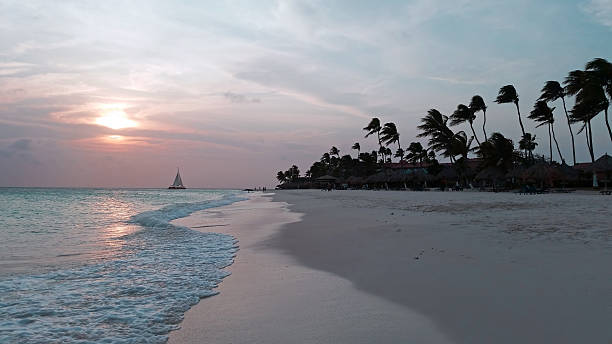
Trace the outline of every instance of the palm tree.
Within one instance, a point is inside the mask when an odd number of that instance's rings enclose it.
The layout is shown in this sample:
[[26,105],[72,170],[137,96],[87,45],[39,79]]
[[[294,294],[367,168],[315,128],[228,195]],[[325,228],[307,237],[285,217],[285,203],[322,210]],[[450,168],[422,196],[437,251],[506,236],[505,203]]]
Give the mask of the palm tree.
[[496,103],[500,104],[505,103],[514,103],[516,107],[519,121],[523,137],[525,134],[525,132],[521,117],[519,106],[519,98],[516,90],[513,85],[507,85],[500,88],[498,95],[496,99]]
[[331,155],[333,155],[337,156],[338,159],[340,159],[339,153],[339,149],[337,147],[333,146],[332,146],[329,153],[331,157]]
[[459,104],[456,109],[450,117],[450,125],[453,126],[464,123],[464,122],[468,122],[474,136],[479,146],[480,142],[478,139],[473,126],[473,122],[476,118],[475,113],[472,109],[467,106],[463,104]]
[[299,176],[300,172],[298,166],[294,165],[292,165],[290,169],[286,172],[284,173],[288,176],[286,177],[292,181],[296,181]]
[[420,120],[422,124],[417,127],[421,131],[416,137],[429,137],[428,145],[431,150],[438,152],[442,152],[442,155],[450,159],[453,164],[455,161],[456,151],[456,147],[452,147],[455,140],[455,133],[447,126],[448,118],[447,116],[443,115],[436,109],[430,109],[425,117]]
[[411,142],[407,150],[408,151],[408,155],[407,157],[409,162],[416,165],[417,161],[421,166],[424,159],[425,160],[426,160],[428,156],[428,152],[422,146],[420,142]]
[[460,131],[453,135],[452,146],[452,153],[456,156],[461,155],[462,158],[467,159],[468,157],[468,153],[474,149],[471,148],[471,144],[474,139],[473,136],[468,139],[468,138],[464,131]]
[[[578,132],[579,133],[586,129],[585,134],[588,148],[592,163],[595,163],[594,150],[594,144],[592,134],[591,121],[595,116],[608,107],[609,102],[606,98],[601,87],[597,87],[597,85],[587,84],[582,91],[579,92],[576,97],[576,102],[573,108],[570,112],[570,118],[573,123],[582,122],[583,125]],[[595,171],[593,171],[593,187],[597,186],[597,180]]]
[[397,143],[398,147],[398,149],[401,149],[400,140],[399,141],[400,135],[395,124],[391,122],[387,123],[385,123],[384,126],[381,131],[381,142],[385,143],[387,146],[393,143]]
[[486,111],[487,107],[482,97],[478,95],[474,95],[476,96],[473,96],[470,102],[469,107],[474,113],[481,111],[483,112],[483,132],[485,141],[487,140],[487,136],[485,126],[486,128]]
[[586,71],[590,72],[590,74],[593,80],[592,81],[600,86],[604,90],[607,95],[609,99],[606,106],[603,110],[605,114],[605,120],[606,124],[609,134],[610,139],[612,142],[612,130],[609,123],[608,116],[608,109],[610,101],[612,101],[612,64],[606,60],[602,58],[595,58],[587,63],[585,67]]
[[377,134],[379,146],[382,147],[382,145],[380,137],[381,126],[380,121],[378,118],[372,118],[368,125],[362,129],[368,132],[365,136],[365,138],[375,133]]
[[405,155],[405,151],[403,149],[399,148],[398,148],[394,156],[395,157],[400,158],[400,162],[403,161],[404,155]]
[[276,179],[281,183],[285,183],[283,182],[287,181],[287,177],[286,177],[284,172],[282,171],[278,171],[277,174]]
[[526,134],[522,136],[521,140],[519,142],[519,149],[525,152],[529,152],[529,155],[525,154],[525,159],[529,158],[533,161],[533,153],[532,155],[533,149],[534,151],[537,145],[538,145],[536,141],[536,135],[532,135],[531,133],[526,133]]
[[381,160],[383,164],[385,163],[386,159],[386,152],[387,152],[385,147],[381,146],[380,145],[378,152],[378,153],[381,157]]
[[554,130],[554,119],[553,112],[555,108],[550,108],[545,101],[540,100],[536,102],[533,109],[528,117],[539,123],[536,127],[539,127],[544,125],[548,125],[549,137],[550,161],[552,162],[553,158],[552,147],[552,140],[554,139],[556,145],[557,151],[562,162],[564,162],[556,137]]
[[565,96],[565,92],[558,81],[547,81],[545,85],[541,91],[542,93],[539,99],[547,102],[551,102],[560,99],[562,100],[564,111],[567,119],[568,127],[570,133],[572,144],[572,150],[573,160],[574,166],[576,163],[576,157],[574,135],[572,130],[570,118],[566,107]]
[[360,145],[357,141],[356,144],[355,142],[351,148],[352,149],[357,150],[358,152],[357,156],[359,160],[360,152]]
[[515,154],[512,140],[506,138],[500,133],[494,132],[490,138],[481,145],[477,154],[483,159],[483,165],[487,167],[496,167],[504,169],[502,170],[507,170],[511,168],[515,159]]
[[331,162],[331,158],[330,154],[326,152],[326,153],[323,154],[320,160],[323,163],[328,166],[329,166]]

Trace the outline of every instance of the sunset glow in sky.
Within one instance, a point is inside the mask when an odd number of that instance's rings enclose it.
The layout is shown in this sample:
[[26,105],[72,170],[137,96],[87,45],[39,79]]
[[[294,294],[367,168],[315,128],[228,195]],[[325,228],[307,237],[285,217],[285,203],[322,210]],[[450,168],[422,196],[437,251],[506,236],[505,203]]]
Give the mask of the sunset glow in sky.
[[[397,124],[404,144],[416,140],[418,120],[431,107],[450,115],[458,103],[466,103],[475,93],[483,96],[488,106],[487,131],[500,131],[517,141],[520,131],[512,105],[492,103],[500,86],[512,83],[519,92],[522,111],[528,113],[546,80],[563,80],[569,70],[581,68],[593,57],[612,59],[612,0],[545,1],[440,1],[432,0],[384,1],[24,1],[0,0],[0,186],[94,186],[165,187],[171,183],[178,165],[187,187],[247,187],[275,185],[275,172],[297,163],[303,172],[334,144],[345,155],[356,141],[366,150],[375,148],[375,139],[364,139],[362,129],[373,115]],[[612,153],[603,120],[594,126],[595,154]],[[579,160],[588,161],[583,136],[576,137]],[[557,130],[567,156],[571,150],[566,130]],[[527,129],[543,139],[548,133],[528,120]],[[547,141],[537,148],[546,152]]]

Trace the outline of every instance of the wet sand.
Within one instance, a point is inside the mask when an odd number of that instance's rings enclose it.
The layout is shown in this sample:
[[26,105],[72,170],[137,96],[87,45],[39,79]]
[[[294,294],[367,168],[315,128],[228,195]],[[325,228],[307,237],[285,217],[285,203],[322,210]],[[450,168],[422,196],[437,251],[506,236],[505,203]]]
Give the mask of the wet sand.
[[199,228],[232,234],[240,240],[240,248],[235,263],[229,269],[232,273],[219,287],[220,294],[203,300],[188,312],[180,330],[171,334],[170,343],[340,343],[548,343],[609,343],[612,339],[612,275],[608,269],[612,261],[610,216],[612,209],[609,200],[600,196],[575,194],[522,196],[511,194],[474,193],[339,191],[302,190],[277,192],[272,203],[266,196],[188,217],[182,224],[193,226],[229,224],[223,227]]

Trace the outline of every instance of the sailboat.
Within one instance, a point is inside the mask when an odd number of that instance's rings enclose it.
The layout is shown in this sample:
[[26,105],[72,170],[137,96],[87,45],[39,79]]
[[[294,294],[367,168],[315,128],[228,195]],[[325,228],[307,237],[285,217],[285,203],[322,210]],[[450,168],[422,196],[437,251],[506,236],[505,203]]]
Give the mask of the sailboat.
[[177,167],[177,172],[176,176],[172,185],[167,188],[169,189],[185,189],[187,188],[183,185],[179,170]]

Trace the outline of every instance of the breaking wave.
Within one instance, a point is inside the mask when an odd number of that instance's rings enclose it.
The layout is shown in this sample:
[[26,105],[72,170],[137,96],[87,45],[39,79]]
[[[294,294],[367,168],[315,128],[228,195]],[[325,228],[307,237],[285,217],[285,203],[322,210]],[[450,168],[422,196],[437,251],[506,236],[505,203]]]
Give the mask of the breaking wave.
[[118,248],[113,256],[95,263],[72,268],[60,269],[35,275],[12,276],[0,281],[0,342],[5,343],[162,343],[166,342],[170,331],[177,328],[185,312],[202,298],[216,294],[215,288],[221,280],[229,274],[224,268],[231,264],[237,250],[236,239],[228,235],[198,232],[185,227],[173,225],[170,221],[187,216],[196,211],[226,205],[241,200],[238,196],[230,194],[218,200],[173,204],[157,210],[147,211],[131,217],[129,222],[141,226],[141,230],[114,239]]

